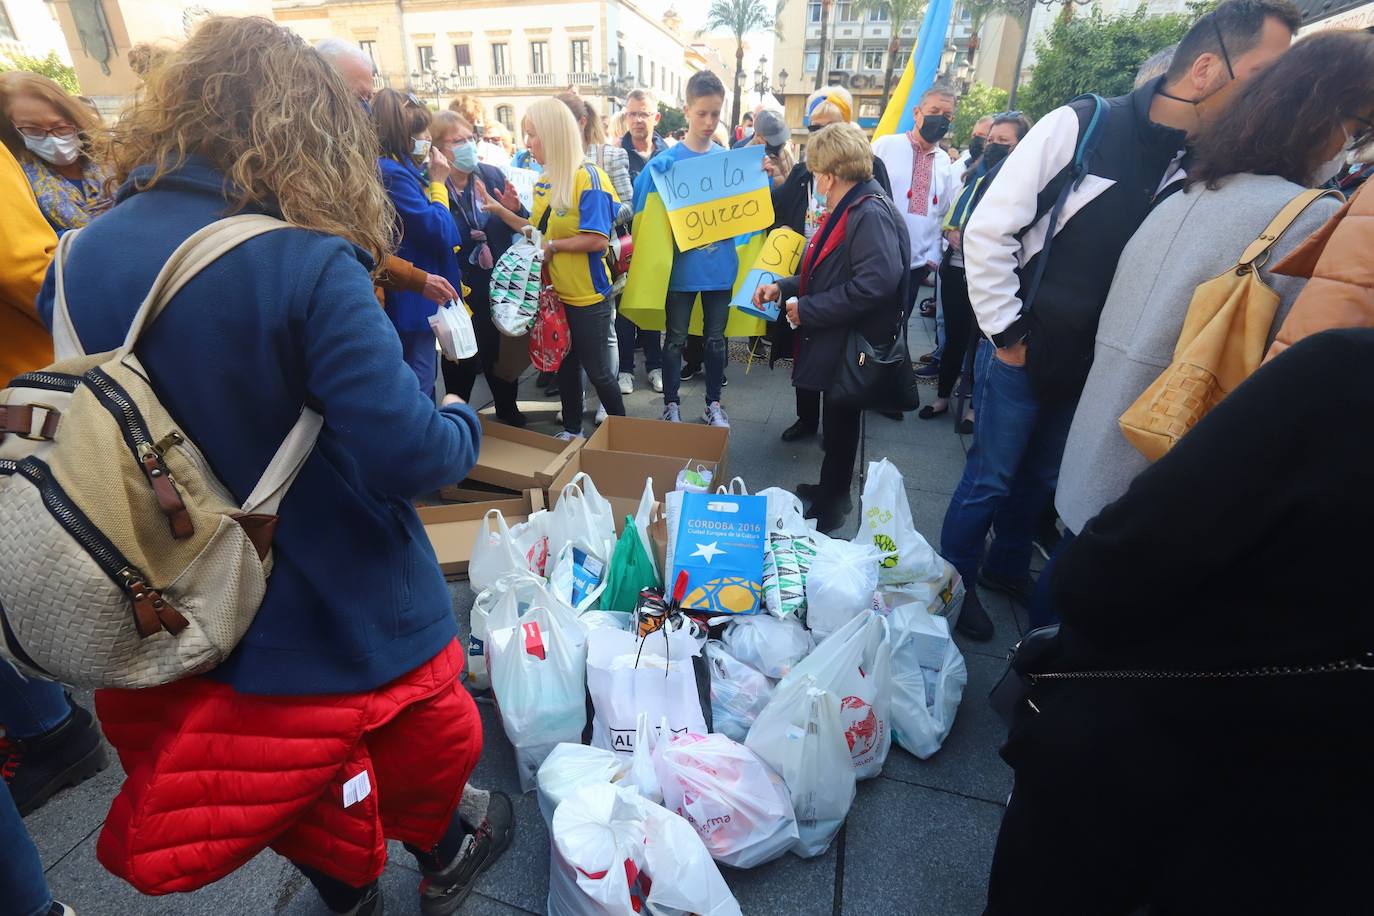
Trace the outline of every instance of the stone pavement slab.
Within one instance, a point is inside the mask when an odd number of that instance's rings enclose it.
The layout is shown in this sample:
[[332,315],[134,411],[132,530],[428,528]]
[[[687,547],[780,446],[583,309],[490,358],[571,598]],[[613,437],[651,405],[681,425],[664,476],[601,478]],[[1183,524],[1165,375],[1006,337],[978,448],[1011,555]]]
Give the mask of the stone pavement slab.
[[[861,783],[845,830],[822,856],[804,861],[790,855],[750,871],[722,869],[745,913],[796,916],[911,914],[957,916],[981,913],[987,871],[1002,810],[1011,783],[1010,772],[996,754],[1004,733],[985,699],[1026,619],[1003,595],[981,593],[998,630],[992,641],[978,645],[957,637],[971,677],[946,746],[930,760],[920,761],[895,745],[880,777]],[[194,894],[147,899],[104,871],[95,858],[95,842],[102,819],[122,777],[116,764],[97,778],[63,793],[28,819],[57,897],[71,902],[82,916],[183,916],[201,914],[325,916],[328,912],[307,882],[286,862],[268,851],[237,872]],[[724,404],[732,416],[731,475],[743,477],[752,490],[816,480],[821,456],[819,440],[783,444],[778,435],[795,420],[795,401],[786,370],[730,363]],[[482,879],[461,913],[498,916],[545,912],[549,840],[533,794],[519,794],[512,753],[493,704],[482,702],[485,751],[472,780],[476,786],[505,790],[515,801],[518,825],[511,849]],[[955,435],[950,417],[927,422],[910,415],[901,423],[870,416],[865,450],[870,461],[887,456],[903,473],[916,527],[937,547],[944,512],[962,469],[968,438]],[[389,916],[418,913],[414,860],[395,842],[383,881]],[[625,400],[631,415],[658,417],[663,400],[644,385],[641,373],[638,390]],[[455,616],[466,637],[473,595],[465,582],[451,583]],[[911,352],[929,350],[933,321],[913,319]],[[684,383],[683,400],[694,418],[705,388],[701,379]],[[844,534],[858,528],[858,483]],[[550,408],[536,428],[555,432]],[[473,402],[484,404],[485,389],[480,381]],[[527,381],[522,397],[541,397]],[[587,431],[596,403],[589,395]],[[927,402],[935,392],[926,385],[921,392]],[[89,706],[89,692],[77,696]]]

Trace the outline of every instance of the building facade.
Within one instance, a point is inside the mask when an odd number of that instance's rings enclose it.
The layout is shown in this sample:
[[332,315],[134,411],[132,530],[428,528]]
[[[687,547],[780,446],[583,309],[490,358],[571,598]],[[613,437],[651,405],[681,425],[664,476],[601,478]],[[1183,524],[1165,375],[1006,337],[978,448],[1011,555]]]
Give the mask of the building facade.
[[413,91],[440,107],[462,92],[482,98],[490,119],[502,123],[516,135],[525,110],[533,101],[573,87],[605,114],[619,110],[629,89],[650,87],[659,99],[675,105],[689,74],[680,20],[669,3],[655,0],[365,0],[273,0],[276,20],[312,43],[333,36],[355,43],[372,58],[378,85]]
[[44,0],[0,0],[0,58],[7,58],[13,55],[26,55],[43,59],[55,52],[64,63],[71,64],[71,56],[54,7]]

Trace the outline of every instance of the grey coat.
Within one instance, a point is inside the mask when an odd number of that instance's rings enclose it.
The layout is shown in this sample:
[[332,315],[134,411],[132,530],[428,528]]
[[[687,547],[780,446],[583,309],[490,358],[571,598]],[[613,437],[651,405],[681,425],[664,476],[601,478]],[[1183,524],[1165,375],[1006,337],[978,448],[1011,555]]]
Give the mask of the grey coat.
[[[1150,214],[1124,248],[1098,326],[1093,364],[1071,426],[1058,481],[1056,508],[1069,530],[1078,533],[1100,510],[1123,495],[1133,479],[1149,465],[1119,431],[1118,418],[1170,363],[1195,287],[1225,271],[1289,201],[1305,189],[1276,176],[1242,174],[1227,178],[1216,191],[1197,186],[1166,199]],[[1259,275],[1280,297],[1270,342],[1305,281],[1269,273],[1268,269],[1327,221],[1340,207],[1334,199],[1322,199],[1308,208],[1276,244]]]

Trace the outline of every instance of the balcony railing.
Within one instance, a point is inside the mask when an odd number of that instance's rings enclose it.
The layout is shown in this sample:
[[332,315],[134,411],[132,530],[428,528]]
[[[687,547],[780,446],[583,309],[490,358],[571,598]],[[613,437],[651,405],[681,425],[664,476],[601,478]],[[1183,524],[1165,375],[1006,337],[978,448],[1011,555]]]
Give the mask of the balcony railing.
[[585,72],[574,72],[569,74],[569,84],[576,86],[595,86],[600,84],[603,78],[600,74]]
[[469,74],[461,74],[456,77],[453,84],[457,89],[472,89],[477,87],[478,83],[478,79],[475,75]]
[[516,75],[508,73],[506,74],[490,74],[487,78],[487,85],[491,88],[514,88],[516,85]]

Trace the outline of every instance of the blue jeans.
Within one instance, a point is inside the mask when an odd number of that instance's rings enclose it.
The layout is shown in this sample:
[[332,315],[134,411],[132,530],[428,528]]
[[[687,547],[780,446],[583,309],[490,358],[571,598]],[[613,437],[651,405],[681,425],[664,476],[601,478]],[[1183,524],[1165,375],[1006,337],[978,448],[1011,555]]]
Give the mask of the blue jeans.
[[1029,625],[1032,629],[1051,625],[1059,621],[1052,594],[1052,578],[1057,568],[1058,561],[1076,538],[1074,533],[1066,529],[1062,537],[1049,557],[1037,581],[1028,610]]
[[402,345],[404,362],[416,373],[421,391],[432,400],[435,393],[435,384],[438,365],[435,335],[431,329],[420,331],[407,331],[397,330]]
[[703,317],[703,334],[705,349],[704,367],[707,387],[705,400],[707,404],[721,400],[727,356],[725,329],[728,321],[731,293],[729,289],[696,292],[668,291],[665,304],[666,342],[663,368],[664,398],[665,404],[680,403],[679,393],[684,349],[686,345],[691,317],[697,295],[701,298]]
[[44,734],[58,727],[72,712],[61,684],[36,679],[26,680],[6,661],[0,660],[0,724],[11,738],[30,738]]
[[[968,582],[974,582],[981,564],[992,574],[1013,581],[1028,577],[1035,527],[1052,497],[1075,407],[1074,403],[1042,405],[1031,388],[1025,367],[1012,367],[994,356],[991,342],[981,340],[976,365],[977,426],[963,474],[946,513],[941,534],[942,554]],[[995,528],[996,536],[984,562],[984,547],[988,533]]]
[[662,368],[662,348],[660,332],[652,330],[642,330],[622,315],[617,315],[615,325],[619,351],[618,357],[620,373],[634,374],[635,364],[635,350],[637,345],[643,348],[645,356],[645,368],[646,372]]
[[[0,911],[17,916],[44,916],[53,903],[38,852],[27,832],[8,789],[0,790],[0,866]],[[0,662],[0,666],[8,667],[8,663]]]

